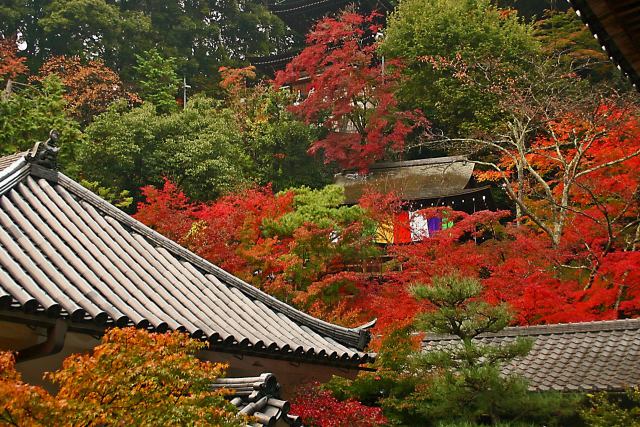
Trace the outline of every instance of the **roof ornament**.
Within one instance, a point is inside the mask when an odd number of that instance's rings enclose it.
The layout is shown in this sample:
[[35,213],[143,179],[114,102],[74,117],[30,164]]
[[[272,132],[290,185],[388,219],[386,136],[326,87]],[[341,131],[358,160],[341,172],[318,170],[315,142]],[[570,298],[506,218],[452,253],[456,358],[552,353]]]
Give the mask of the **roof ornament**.
[[361,330],[368,330],[372,328],[376,325],[378,319],[376,318],[374,318],[374,319],[364,324],[357,327],[356,329]]
[[60,148],[57,144],[59,137],[59,133],[55,130],[50,130],[49,137],[45,142],[37,142],[29,152],[26,157],[29,162],[50,169],[57,170],[58,166],[57,159],[57,155]]

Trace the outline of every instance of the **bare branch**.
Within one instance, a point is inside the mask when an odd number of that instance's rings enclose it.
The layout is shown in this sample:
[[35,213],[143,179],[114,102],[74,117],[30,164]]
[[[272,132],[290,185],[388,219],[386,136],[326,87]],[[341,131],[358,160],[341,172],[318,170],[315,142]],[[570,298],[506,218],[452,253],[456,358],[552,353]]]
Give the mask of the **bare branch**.
[[623,162],[638,156],[640,153],[640,148],[634,152],[628,155],[618,159],[608,162],[599,165],[585,170],[580,172],[575,175],[575,179],[580,177],[596,171],[600,169],[612,166]]

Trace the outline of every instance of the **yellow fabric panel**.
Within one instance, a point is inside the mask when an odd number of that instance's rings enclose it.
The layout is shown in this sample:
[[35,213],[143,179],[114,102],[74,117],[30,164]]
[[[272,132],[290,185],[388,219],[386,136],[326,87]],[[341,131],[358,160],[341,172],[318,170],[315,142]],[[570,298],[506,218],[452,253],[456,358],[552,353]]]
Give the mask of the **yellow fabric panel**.
[[379,224],[378,228],[376,229],[376,233],[374,239],[374,243],[387,244],[393,244],[394,228],[392,221],[391,223],[387,223]]

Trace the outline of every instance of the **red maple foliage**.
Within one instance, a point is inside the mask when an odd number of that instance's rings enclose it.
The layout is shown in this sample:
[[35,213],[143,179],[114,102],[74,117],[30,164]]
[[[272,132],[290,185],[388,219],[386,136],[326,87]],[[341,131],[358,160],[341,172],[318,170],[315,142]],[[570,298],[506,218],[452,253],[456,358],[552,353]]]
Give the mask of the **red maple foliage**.
[[147,187],[141,189],[147,201],[139,204],[136,218],[163,234],[246,281],[289,303],[304,309],[313,315],[344,324],[353,324],[359,320],[352,301],[366,282],[367,275],[361,272],[344,270],[345,265],[356,263],[372,250],[371,236],[363,231],[363,224],[359,221],[327,224],[326,222],[309,220],[290,226],[288,222],[280,223],[283,216],[293,214],[296,208],[294,191],[274,194],[270,186],[249,189],[240,194],[228,195],[210,203],[191,203],[172,182],[166,181],[162,189]]
[[307,47],[287,65],[285,70],[277,73],[275,82],[278,87],[289,84],[296,85],[304,79],[308,79],[304,92],[306,97],[290,109],[309,123],[320,123],[326,132],[326,136],[314,143],[308,151],[313,154],[323,151],[326,162],[336,162],[344,168],[356,168],[365,171],[369,165],[384,158],[390,152],[402,152],[409,135],[419,126],[426,126],[427,122],[419,110],[402,111],[394,94],[401,79],[402,64],[396,60],[387,60],[386,64],[376,57],[376,45],[373,41],[380,27],[376,22],[379,16],[375,13],[365,16],[345,10],[336,17],[325,17],[316,24],[306,38]]
[[254,66],[250,66],[239,68],[232,68],[223,66],[218,69],[221,77],[220,87],[226,91],[231,98],[239,98],[240,95],[246,87],[246,81],[256,78],[255,68]]
[[165,177],[163,189],[157,189],[152,186],[143,187],[141,191],[146,200],[145,202],[138,205],[138,210],[135,217],[146,225],[155,229],[167,237],[179,243],[183,243],[183,238],[188,235],[189,231],[193,225],[195,208],[184,193],[174,184]]
[[65,97],[69,111],[77,118],[83,122],[87,123],[96,115],[104,112],[109,105],[119,99],[124,99],[131,103],[140,103],[138,96],[125,90],[124,86],[118,74],[105,65],[100,59],[84,62],[77,56],[55,56],[48,59],[40,68],[39,75],[33,80],[39,80],[49,75],[54,74],[60,78],[66,89]]
[[372,427],[388,424],[381,408],[366,406],[356,400],[350,399],[343,401],[337,400],[330,391],[321,389],[318,383],[303,386],[298,389],[296,396],[291,404],[291,413],[300,416],[304,425],[312,427]]
[[[485,298],[491,302],[506,301],[513,307],[516,324],[531,324],[601,320],[640,315],[640,273],[639,268],[640,252],[625,244],[625,239],[614,241],[606,253],[593,257],[594,250],[608,243],[598,235],[607,224],[574,219],[568,222],[561,247],[554,247],[547,237],[534,228],[509,222],[510,213],[484,211],[468,214],[445,208],[431,208],[420,211],[425,217],[446,216],[455,225],[421,241],[410,244],[386,246],[387,259],[373,272],[362,267],[369,261],[364,252],[355,251],[352,258],[345,250],[367,243],[360,221],[345,225],[340,245],[332,239],[332,230],[309,222],[299,225],[290,233],[268,233],[269,225],[295,210],[292,191],[276,195],[268,188],[254,188],[240,195],[230,195],[208,204],[191,204],[171,182],[166,182],[163,189],[144,188],[147,202],[141,204],[137,218],[208,259],[262,289],[319,317],[351,325],[377,318],[374,334],[386,334],[389,330],[410,324],[416,313],[430,307],[415,301],[407,290],[414,283],[430,283],[430,278],[455,272],[482,280],[486,289]],[[368,214],[381,224],[399,208],[396,198],[388,197],[388,203],[372,203],[385,200],[372,194],[364,197],[363,206],[369,207]]]
[[637,283],[639,251],[616,251],[601,258],[601,265],[592,279],[580,269],[572,268],[572,264],[579,265],[589,258],[589,252],[553,247],[545,237],[534,230],[501,221],[507,213],[501,212],[493,213],[484,211],[471,215],[459,214],[459,221],[455,226],[419,243],[395,247],[391,250],[402,261],[403,270],[396,275],[395,280],[404,286],[418,282],[429,283],[430,278],[454,272],[481,279],[485,286],[485,299],[492,302],[505,301],[513,307],[517,324],[532,324],[602,320],[639,315],[640,294]]
[[26,73],[28,70],[25,63],[27,58],[18,56],[18,50],[15,36],[8,38],[0,38],[0,80],[13,79],[22,74]]

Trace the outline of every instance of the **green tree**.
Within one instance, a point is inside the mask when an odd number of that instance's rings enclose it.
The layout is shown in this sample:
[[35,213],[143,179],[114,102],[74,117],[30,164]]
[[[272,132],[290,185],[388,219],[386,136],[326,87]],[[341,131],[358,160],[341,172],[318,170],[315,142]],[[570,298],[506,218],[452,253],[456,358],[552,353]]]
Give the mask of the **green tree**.
[[194,86],[194,91],[200,91],[215,79],[215,72],[220,65],[234,65],[244,61],[247,55],[265,55],[286,50],[293,42],[291,30],[259,0],[214,2],[210,0],[195,0],[184,2],[152,0],[148,1],[80,0],[10,0],[0,3],[0,37],[10,37],[17,34],[26,45],[26,53],[32,70],[38,69],[50,55],[80,56],[84,60],[100,59],[110,68],[118,71],[126,83],[134,82],[135,55],[155,47],[166,56],[177,58],[176,65]]
[[588,426],[595,427],[640,427],[640,389],[636,387],[627,391],[624,396],[618,395],[612,395],[604,392],[593,395],[589,395],[590,398],[589,405],[581,410],[580,414],[586,422]]
[[534,35],[539,40],[542,51],[546,56],[560,58],[562,67],[590,80],[595,83],[600,82],[613,83],[621,89],[626,87],[633,91],[631,86],[621,72],[618,71],[613,61],[609,60],[607,53],[602,50],[600,45],[589,29],[576,14],[572,8],[566,11],[547,11],[543,17],[534,24]]
[[28,7],[25,0],[4,0],[0,6],[0,37],[4,38],[8,38],[15,35],[19,27],[20,22],[28,12]]
[[136,55],[137,63],[135,67],[137,78],[137,84],[140,88],[139,92],[143,100],[152,103],[160,113],[168,113],[177,109],[176,97],[179,85],[179,80],[176,71],[176,62],[174,58],[163,58],[156,49],[152,49],[140,55]]
[[99,116],[86,128],[87,140],[77,147],[76,167],[73,174],[91,181],[97,181],[104,186],[129,191],[135,197],[139,195],[139,189],[146,185],[161,185],[163,176],[170,178],[181,185],[189,196],[201,200],[208,200],[247,183],[252,179],[251,161],[243,149],[241,135],[230,112],[219,108],[219,104],[211,99],[199,97],[193,98],[186,109],[170,114],[160,115],[150,103],[130,110],[125,103],[117,103],[111,106],[107,112]]
[[[373,242],[375,226],[360,206],[345,206],[343,189],[335,184],[319,189],[304,187],[293,188],[277,194],[277,199],[292,196],[291,210],[276,218],[264,218],[261,225],[261,234],[267,241],[284,242],[286,250],[276,259],[283,273],[273,280],[264,273],[256,278],[261,279],[264,289],[287,290],[283,293],[273,292],[286,300],[294,296],[289,302],[316,315],[332,321],[348,321],[348,313],[343,313],[345,295],[358,294],[361,280],[357,275],[341,271],[335,266],[359,264],[365,259],[380,254]],[[261,253],[268,256],[256,257],[256,270],[266,271],[274,262],[270,259],[277,253],[275,248],[266,252],[266,245],[261,248],[261,238],[248,253]]]
[[389,17],[381,52],[388,57],[401,58],[407,65],[406,72],[408,79],[400,91],[400,98],[412,108],[420,108],[433,124],[434,129],[452,137],[463,136],[492,129],[495,123],[500,121],[501,112],[490,89],[491,80],[487,78],[487,85],[468,85],[465,79],[460,79],[459,70],[453,71],[442,64],[458,63],[469,65],[467,80],[474,79],[476,73],[490,76],[494,68],[498,67],[512,75],[519,75],[526,70],[526,61],[539,50],[532,26],[523,22],[514,11],[498,9],[490,0],[407,0],[401,2],[395,12]]
[[282,216],[274,221],[267,219],[263,224],[263,233],[266,237],[270,235],[291,236],[296,229],[306,224],[313,224],[320,228],[331,228],[336,232],[354,222],[360,222],[369,226],[368,229],[372,234],[374,230],[374,224],[367,218],[366,213],[360,206],[344,206],[344,189],[336,185],[329,185],[319,189],[313,189],[306,187],[293,188],[287,191],[293,192],[293,211]]
[[112,188],[101,187],[98,182],[82,180],[81,179],[80,184],[113,205],[122,209],[128,208],[133,202],[133,198],[129,196],[129,191],[125,190],[120,191]]
[[62,144],[61,163],[70,162],[73,158],[73,147],[84,138],[77,122],[67,116],[63,85],[56,76],[49,76],[37,84],[23,85],[14,85],[14,91],[0,99],[0,154],[4,155],[26,150],[32,147],[36,141],[44,140],[52,129],[58,130],[60,137],[59,144]]
[[[376,373],[361,373],[354,381],[336,377],[326,386],[340,399],[353,397],[368,405],[379,405],[393,425],[447,426],[506,425],[514,426],[551,425],[565,425],[576,421],[579,397],[552,393],[534,393],[528,391],[526,380],[518,375],[501,375],[501,366],[528,352],[532,343],[522,339],[496,344],[483,344],[474,338],[483,333],[500,331],[509,323],[511,316],[509,307],[504,304],[493,305],[481,300],[482,286],[476,279],[450,275],[433,278],[429,285],[416,284],[412,290],[417,299],[426,301],[432,306],[418,315],[413,326],[395,330],[384,339],[375,364]],[[422,331],[447,335],[458,338],[459,342],[425,352],[415,350],[415,329]]]
[[354,398],[366,405],[373,406],[380,406],[384,409],[384,413],[392,425],[424,425],[425,421],[422,415],[417,410],[411,396],[424,382],[424,375],[418,375],[411,369],[410,360],[416,351],[415,340],[410,326],[391,330],[383,339],[374,366],[376,372],[362,372],[353,380],[335,376],[324,387],[330,390],[338,399],[343,400]]
[[99,57],[111,59],[115,53],[116,45],[120,40],[119,35],[121,28],[121,18],[118,8],[114,5],[109,4],[104,0],[54,0],[44,7],[46,15],[39,20],[38,24],[43,30],[45,35],[51,37],[47,44],[47,54],[63,54],[67,52],[76,52],[86,58]]
[[271,183],[276,191],[282,190],[292,187],[304,186],[312,188],[319,188],[332,182],[332,168],[324,164],[319,157],[310,155],[307,151],[309,147],[316,139],[317,130],[296,119],[288,112],[280,110],[265,123],[254,122],[247,134],[248,144],[248,152],[252,156],[260,183]]
[[210,200],[222,194],[250,184],[271,185],[277,191],[296,186],[305,185],[312,188],[321,187],[330,181],[331,175],[318,159],[308,155],[305,150],[314,139],[315,129],[298,121],[284,109],[287,95],[262,85],[242,91],[242,101],[229,99],[222,103],[199,95],[190,99],[186,109],[161,115],[150,103],[131,109],[123,102],[114,105],[105,113],[97,117],[86,129],[87,141],[77,145],[77,161],[66,170],[77,177],[99,182],[103,186],[129,191],[136,199],[140,188],[146,185],[161,185],[163,175],[180,185],[189,197],[199,200]]
[[319,156],[310,156],[307,151],[319,134],[320,130],[296,119],[287,107],[293,102],[293,95],[288,92],[275,89],[269,85],[259,84],[247,87],[246,78],[256,78],[253,66],[239,69],[221,68],[221,87],[225,90],[227,107],[231,110],[244,135],[246,150],[253,160],[257,178],[261,184],[271,183],[274,190],[278,191],[292,187],[305,186],[313,188],[319,188],[331,182],[332,170],[321,162]]

